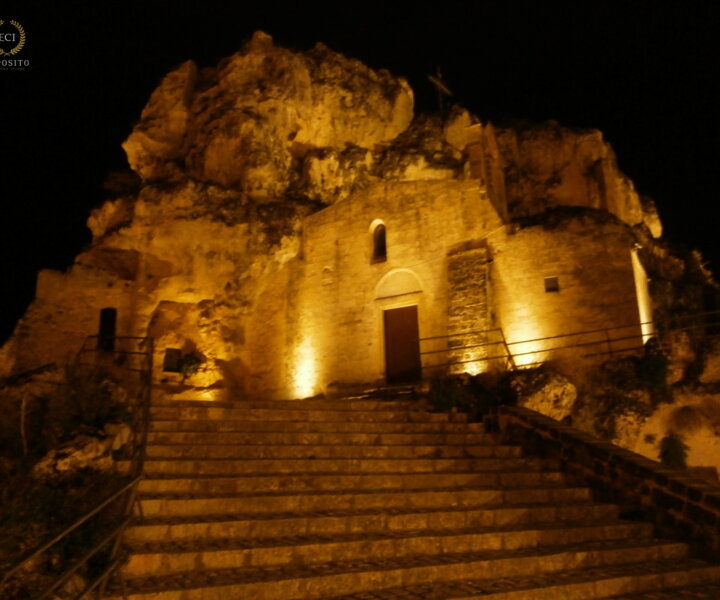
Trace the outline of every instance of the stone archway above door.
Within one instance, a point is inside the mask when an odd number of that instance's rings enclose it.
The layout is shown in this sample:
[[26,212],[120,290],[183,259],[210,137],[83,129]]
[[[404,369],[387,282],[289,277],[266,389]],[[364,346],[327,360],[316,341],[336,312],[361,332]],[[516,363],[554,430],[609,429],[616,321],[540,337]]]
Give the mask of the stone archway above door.
[[375,294],[376,300],[396,297],[408,294],[422,293],[422,285],[417,275],[412,271],[408,269],[396,269],[386,274],[381,278],[376,287]]

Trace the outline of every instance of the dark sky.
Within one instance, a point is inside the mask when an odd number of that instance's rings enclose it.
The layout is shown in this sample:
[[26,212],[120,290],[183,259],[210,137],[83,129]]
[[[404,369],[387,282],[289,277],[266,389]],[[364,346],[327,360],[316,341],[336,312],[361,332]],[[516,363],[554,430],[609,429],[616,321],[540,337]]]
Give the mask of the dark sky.
[[152,2],[25,2],[0,4],[0,19],[20,21],[28,37],[20,56],[32,60],[25,70],[0,72],[0,342],[33,297],[36,272],[41,268],[65,269],[90,238],[84,223],[90,209],[102,201],[101,184],[107,172],[127,166],[120,147],[156,84],[166,72],[189,57],[208,65],[238,50],[257,28],[272,34],[277,44],[304,50],[320,40],[335,50],[408,78],[416,92],[419,109],[434,110],[435,100],[426,76],[440,66],[457,100],[483,119],[523,118],[539,121],[553,119],[569,126],[599,128],[615,148],[621,169],[634,180],[639,191],[656,199],[670,239],[699,247],[714,265],[720,266],[715,217],[719,119],[720,2],[713,0],[554,1],[486,0],[429,4],[335,2],[332,9],[307,2]]

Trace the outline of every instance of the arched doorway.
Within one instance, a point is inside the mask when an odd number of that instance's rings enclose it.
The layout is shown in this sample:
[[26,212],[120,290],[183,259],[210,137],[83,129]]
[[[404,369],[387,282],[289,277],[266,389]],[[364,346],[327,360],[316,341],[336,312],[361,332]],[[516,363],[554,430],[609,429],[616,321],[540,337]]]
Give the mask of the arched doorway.
[[376,289],[376,301],[382,313],[382,331],[384,354],[384,368],[386,382],[392,384],[419,381],[422,375],[419,342],[419,304],[422,291],[420,281],[412,271],[401,269],[389,273],[382,278]]

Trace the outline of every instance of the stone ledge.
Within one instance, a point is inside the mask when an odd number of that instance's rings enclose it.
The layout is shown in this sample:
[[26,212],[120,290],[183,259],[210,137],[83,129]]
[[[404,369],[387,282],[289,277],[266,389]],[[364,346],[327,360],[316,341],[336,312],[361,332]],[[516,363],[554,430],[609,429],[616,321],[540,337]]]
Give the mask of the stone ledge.
[[600,500],[619,503],[627,514],[639,514],[655,523],[657,535],[686,540],[699,555],[720,560],[720,487],[680,469],[667,468],[659,463],[563,424],[525,407],[505,406],[499,408],[498,425],[505,440],[520,444],[526,453],[559,460],[562,470],[571,477],[592,487]]

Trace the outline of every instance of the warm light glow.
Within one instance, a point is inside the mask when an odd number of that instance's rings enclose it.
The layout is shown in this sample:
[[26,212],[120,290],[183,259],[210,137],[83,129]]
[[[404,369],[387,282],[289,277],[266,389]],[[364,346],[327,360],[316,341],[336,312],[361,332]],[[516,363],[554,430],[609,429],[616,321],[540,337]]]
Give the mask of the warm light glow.
[[[470,375],[476,375],[483,372],[487,371],[487,366],[485,361],[473,361],[463,365],[463,373]],[[466,360],[472,360],[469,356]]]
[[314,395],[317,382],[317,365],[315,349],[310,338],[305,338],[300,345],[296,348],[293,380],[294,386],[294,393],[297,398],[305,398]]
[[217,401],[221,398],[219,398],[218,390],[205,390],[201,392],[200,391],[198,399],[204,401]]
[[631,253],[633,270],[639,314],[641,325],[643,343],[647,342],[654,334],[654,329],[652,321],[652,309],[651,300],[648,287],[648,279],[644,268],[638,257],[638,247],[632,249]]
[[[516,367],[532,366],[536,363],[542,363],[547,357],[547,353],[541,352],[543,341],[521,341],[524,340],[537,340],[544,335],[531,319],[529,315],[522,315],[514,325],[508,338],[508,344],[510,352],[513,356]],[[516,339],[519,343],[511,343]]]
[[222,378],[220,371],[216,367],[208,365],[203,365],[204,368],[201,368],[198,372],[191,375],[187,382],[191,383],[195,388],[209,387],[216,383],[220,379]]
[[457,363],[451,366],[451,373],[475,375],[484,372],[488,370],[488,352],[492,353],[494,344],[490,341],[486,332],[472,333],[457,336],[455,339],[462,342],[462,346],[452,349],[450,353],[450,357],[451,361]]

